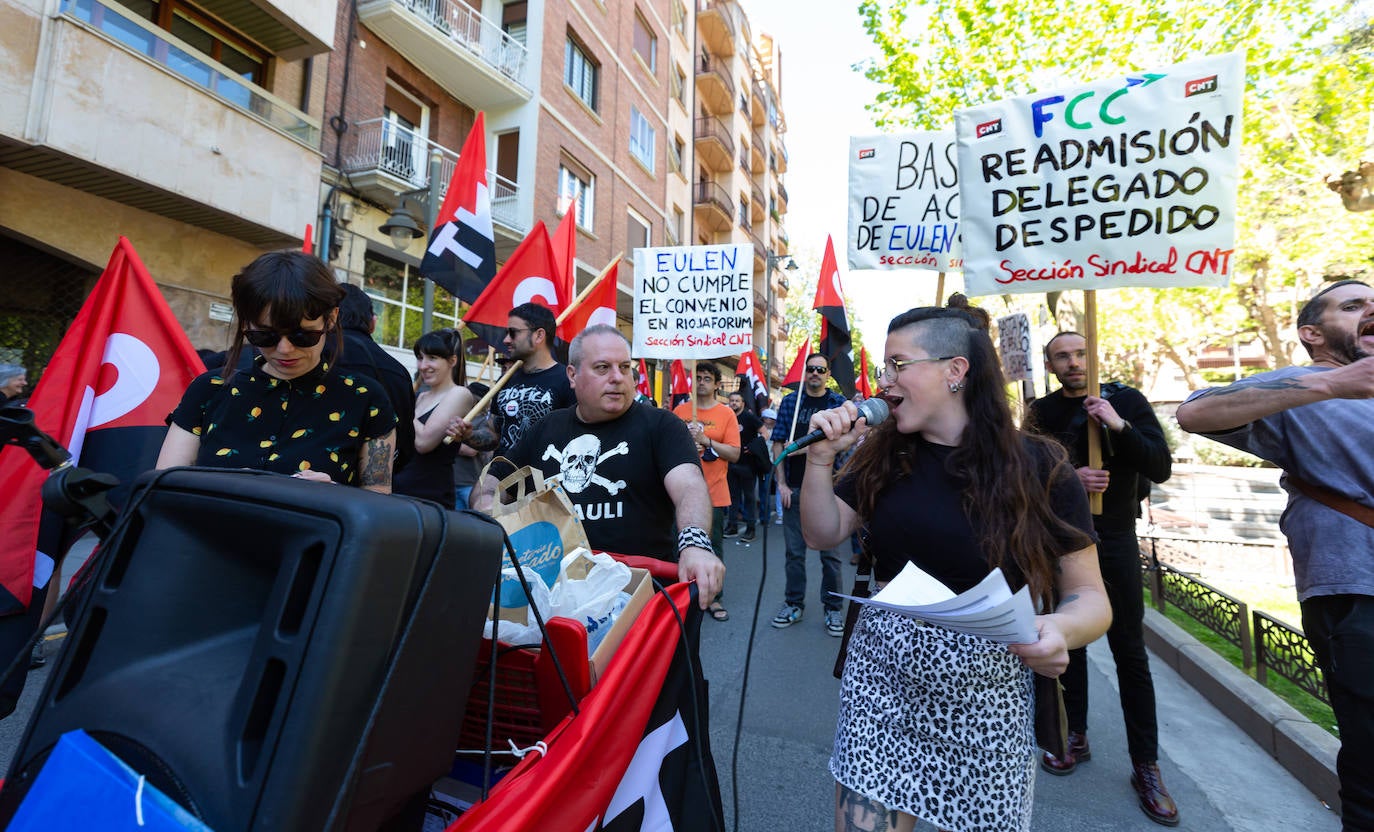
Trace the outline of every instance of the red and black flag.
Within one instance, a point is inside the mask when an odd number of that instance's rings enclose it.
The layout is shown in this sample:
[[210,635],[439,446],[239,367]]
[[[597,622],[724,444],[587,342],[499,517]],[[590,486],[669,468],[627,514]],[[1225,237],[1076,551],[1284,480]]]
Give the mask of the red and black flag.
[[469,304],[476,300],[496,275],[496,258],[490,194],[486,165],[484,114],[479,112],[462,149],[432,231],[421,267],[421,274]]
[[809,335],[798,351],[782,383],[783,388],[795,391],[799,389],[804,379],[805,365],[807,358],[811,353]]
[[855,377],[851,345],[851,335],[846,313],[838,266],[833,247],[833,241],[828,235],[813,308],[819,310],[822,317],[820,339],[816,351],[828,357],[832,377],[846,397],[852,397],[855,392]]
[[448,832],[539,829],[543,832],[645,832],[663,830],[690,832],[724,829],[723,811],[714,761],[710,751],[706,691],[697,649],[702,614],[687,583],[678,583],[655,596],[641,612],[600,680],[581,702],[579,713],[568,717],[545,738],[547,754],[529,754],[493,790],[486,800],[475,805],[449,828]]
[[689,401],[692,395],[693,380],[689,376],[681,359],[674,359],[671,366],[671,397],[670,404],[674,408],[683,403]]
[[558,273],[555,279],[560,295],[569,302],[577,296],[576,283],[576,247],[577,233],[576,228],[577,202],[573,200],[551,237],[552,257],[558,269]]
[[860,367],[858,376],[856,380],[856,388],[858,393],[862,395],[865,399],[872,398],[874,394],[874,388],[870,374],[866,349],[861,347],[860,360]]
[[653,399],[653,390],[652,383],[645,359],[641,358],[638,360],[639,378],[636,387],[638,395],[646,399]]
[[574,337],[590,326],[601,324],[616,326],[616,309],[618,293],[618,269],[621,259],[618,255],[593,281],[580,299],[561,318],[557,327],[557,337],[570,344]]
[[736,374],[740,382],[740,392],[746,394],[746,400],[753,399],[753,412],[758,413],[767,406],[768,396],[768,391],[763,370],[755,352],[751,350],[741,356],[737,365]]
[[[142,472],[154,466],[166,432],[166,416],[174,410],[189,383],[206,369],[128,239],[120,237],[104,272],[58,346],[28,402],[37,426],[66,447],[78,464],[93,471],[114,474],[126,487]],[[48,473],[19,448],[7,448],[0,457],[0,527],[7,531],[0,539],[0,615],[17,614],[28,606],[34,587],[44,587],[68,546],[67,528],[57,516],[42,512],[40,490]]]
[[523,303],[533,301],[547,307],[557,317],[572,299],[559,294],[556,265],[549,235],[542,221],[536,221],[535,225],[502,267],[499,273],[472,304],[464,317],[464,323],[488,344],[501,345],[511,309]]

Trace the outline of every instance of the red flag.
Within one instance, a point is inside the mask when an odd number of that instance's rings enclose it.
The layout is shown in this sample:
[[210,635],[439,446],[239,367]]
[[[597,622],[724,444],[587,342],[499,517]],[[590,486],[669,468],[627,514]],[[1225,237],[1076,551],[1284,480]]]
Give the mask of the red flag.
[[675,407],[689,400],[692,394],[692,380],[688,375],[681,360],[675,359],[671,366],[671,405]]
[[698,651],[687,646],[699,639],[701,611],[693,601],[688,584],[678,583],[659,593],[644,607],[601,678],[580,703],[580,713],[568,716],[545,739],[546,753],[527,755],[491,792],[450,826],[448,832],[503,829],[554,832],[624,829],[724,829],[723,813],[706,720],[704,681],[700,677]]
[[557,336],[568,343],[579,333],[590,326],[600,324],[616,326],[616,310],[619,257],[616,257],[595,280],[593,287],[564,318],[557,328]]
[[464,318],[464,323],[490,345],[501,345],[511,308],[533,300],[550,309],[556,317],[569,300],[559,296],[554,276],[557,268],[554,262],[550,238],[542,221],[537,221],[534,227],[516,249],[484,291],[472,304]]
[[555,280],[558,286],[560,297],[571,299],[576,297],[576,227],[577,206],[576,201],[572,201],[552,237],[552,253],[554,261],[558,268],[558,276]]
[[[166,431],[165,421],[192,380],[206,369],[128,240],[121,236],[105,270],[58,346],[28,402],[38,427],[63,444],[83,467],[117,476],[125,484],[154,465]],[[41,486],[47,473],[19,448],[10,448],[0,455],[0,494],[7,495],[0,508],[0,527],[8,530],[0,539],[0,615],[19,612],[29,603],[34,585],[44,586],[56,560],[63,554],[59,533],[40,542]],[[45,528],[61,529],[60,524],[44,523]]]
[[421,267],[421,274],[464,301],[475,302],[496,275],[496,260],[485,147],[484,113],[479,112],[462,149],[436,220]]
[[821,335],[817,351],[828,357],[832,376],[845,396],[853,396],[855,389],[855,378],[851,346],[851,337],[832,239],[828,235],[813,308],[819,310],[822,316]]
[[806,357],[811,354],[809,336],[799,350],[782,384],[784,388],[795,390],[799,388],[803,379]]
[[741,356],[736,369],[736,374],[740,380],[740,392],[752,391],[756,412],[761,410],[768,397],[768,391],[764,373],[755,352],[751,350]]
[[865,399],[874,397],[874,389],[870,378],[866,348],[861,347],[860,359],[860,370],[856,380],[856,384],[857,392],[863,395]]
[[645,359],[639,358],[639,380],[637,384],[637,393],[646,398],[652,399],[653,395],[651,382],[647,366]]
[[303,237],[302,252],[306,254],[313,254],[313,224],[306,223],[305,230]]

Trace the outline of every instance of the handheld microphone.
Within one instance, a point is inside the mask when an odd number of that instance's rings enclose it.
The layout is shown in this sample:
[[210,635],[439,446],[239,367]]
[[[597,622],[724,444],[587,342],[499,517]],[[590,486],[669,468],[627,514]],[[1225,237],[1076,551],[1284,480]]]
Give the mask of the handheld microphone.
[[[858,416],[865,419],[868,426],[874,426],[886,420],[890,414],[890,409],[886,401],[878,398],[868,398],[857,405]],[[773,466],[777,466],[788,456],[797,451],[826,438],[822,430],[816,429],[787,445],[773,462]]]

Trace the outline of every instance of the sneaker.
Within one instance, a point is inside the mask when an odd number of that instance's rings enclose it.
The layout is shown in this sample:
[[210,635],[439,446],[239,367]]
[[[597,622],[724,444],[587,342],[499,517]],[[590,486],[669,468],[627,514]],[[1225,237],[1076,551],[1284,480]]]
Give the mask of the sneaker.
[[782,525],[783,521],[781,516],[776,516],[774,520],[774,524],[777,525]]
[[728,539],[737,537],[739,533],[738,526],[732,526],[726,528],[723,532],[723,537]]
[[827,609],[824,616],[825,626],[828,633],[834,637],[842,637],[844,633],[845,620],[841,610],[831,610]]
[[743,542],[751,542],[755,540],[756,536],[756,532],[755,527],[749,525],[739,539]]
[[772,626],[779,629],[788,627],[796,623],[801,620],[803,613],[803,608],[800,606],[784,603],[779,609],[771,621]]

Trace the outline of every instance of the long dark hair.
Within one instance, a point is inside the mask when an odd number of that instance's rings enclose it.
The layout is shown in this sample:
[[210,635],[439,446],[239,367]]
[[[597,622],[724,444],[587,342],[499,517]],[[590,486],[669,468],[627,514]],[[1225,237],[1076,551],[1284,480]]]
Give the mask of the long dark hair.
[[[280,331],[295,331],[303,320],[326,318],[338,305],[346,293],[329,269],[318,257],[297,251],[264,253],[246,266],[231,281],[231,298],[235,314],[235,334],[221,374],[226,378],[234,372],[244,345],[244,333],[250,323],[257,323],[265,311],[270,310],[269,326]],[[342,351],[342,331],[337,325],[333,325],[328,336],[332,340],[333,355],[338,356]]]
[[[919,307],[893,318],[887,333],[911,328],[915,344],[932,356],[957,355],[969,360],[964,401],[970,418],[959,443],[947,458],[947,468],[962,486],[962,504],[978,536],[991,568],[1013,561],[1045,610],[1053,604],[1055,553],[1065,539],[1073,542],[1075,549],[1091,545],[1091,537],[1054,515],[1046,497],[1046,467],[1049,482],[1074,475],[1063,451],[1054,441],[1020,432],[1013,423],[1001,367],[988,334],[979,317],[961,308]],[[871,429],[843,470],[854,478],[859,516],[870,517],[881,491],[910,472],[912,455],[920,435],[899,433],[892,419]]]
[[413,348],[414,354],[418,360],[422,354],[446,360],[456,356],[457,360],[452,372],[452,378],[455,384],[461,386],[466,385],[466,363],[463,347],[463,338],[460,330],[452,328],[445,328],[426,333],[417,340]]

